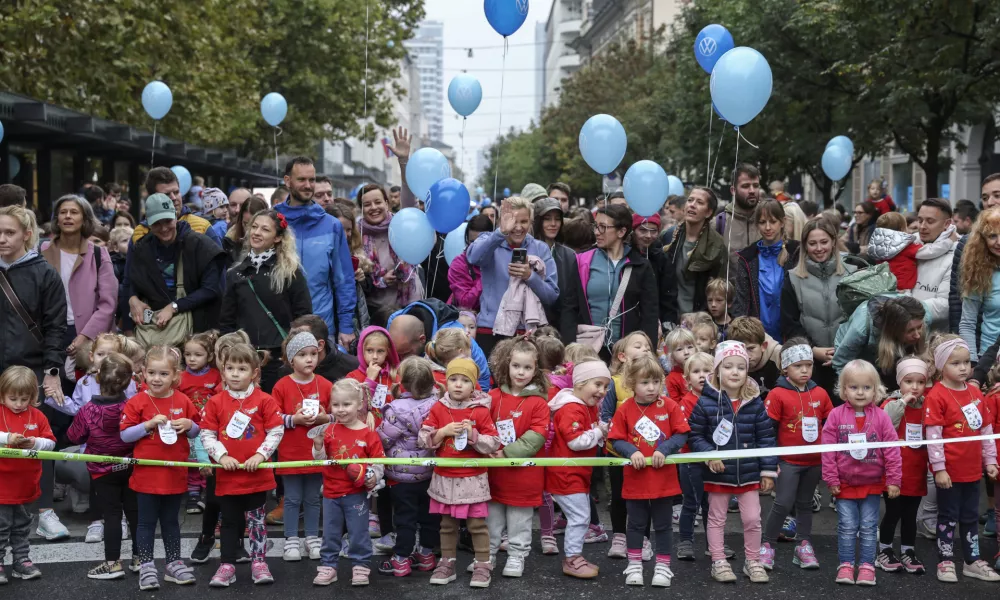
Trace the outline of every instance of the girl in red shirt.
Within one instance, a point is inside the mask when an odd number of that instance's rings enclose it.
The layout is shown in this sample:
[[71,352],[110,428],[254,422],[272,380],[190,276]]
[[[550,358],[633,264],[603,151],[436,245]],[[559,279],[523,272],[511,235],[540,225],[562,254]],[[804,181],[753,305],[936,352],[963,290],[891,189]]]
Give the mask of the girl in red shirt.
[[[179,390],[190,398],[199,411],[203,409],[209,398],[222,390],[222,377],[215,365],[214,347],[218,337],[215,330],[189,335],[183,345],[183,355],[185,368],[181,375]],[[202,498],[207,482],[197,469],[191,467],[188,471],[188,500],[186,513],[191,514],[201,514],[204,509],[204,502]],[[197,454],[204,451],[200,448],[200,438],[194,438],[193,443],[191,462],[198,462]]]
[[[963,576],[988,581],[1000,581],[1000,577],[979,554],[978,525],[979,481],[984,470],[992,480],[997,478],[997,449],[992,439],[978,442],[932,443],[928,445],[928,455],[937,490],[938,516],[938,581],[957,582],[956,568],[953,562],[956,522],[960,530],[964,556]],[[980,390],[966,383],[971,371],[969,346],[958,335],[938,335],[930,345],[938,381],[926,396],[924,421],[928,441],[980,435],[993,435],[993,416],[988,412]]]
[[[312,461],[312,440],[308,437],[311,428],[330,422],[325,408],[331,397],[332,383],[314,373],[319,360],[319,342],[309,331],[289,335],[283,343],[283,360],[292,368],[293,373],[280,379],[271,391],[281,413],[285,430],[279,448],[281,461]],[[276,470],[281,477],[284,489],[284,525],[285,543],[282,558],[287,561],[301,561],[301,545],[299,537],[299,517],[304,516],[305,547],[311,560],[320,560],[322,540],[319,536],[320,514],[322,503],[322,467],[296,467]]]
[[393,399],[389,394],[389,388],[398,381],[398,369],[400,360],[387,330],[381,327],[371,326],[361,332],[357,349],[359,367],[346,376],[365,384],[370,390],[369,407],[375,418],[375,425],[380,424],[382,419],[382,408]]
[[[708,499],[704,489],[703,465],[696,463],[682,463],[677,466],[682,494],[682,503],[678,519],[678,532],[680,536],[676,554],[677,560],[694,560],[694,529],[697,524],[699,506],[703,515],[708,515]],[[690,416],[701,395],[704,386],[712,374],[714,360],[711,354],[699,351],[687,359],[684,364],[684,375],[687,382],[687,391],[678,403],[686,421]],[[725,546],[726,557],[730,556],[732,550]],[[690,452],[686,444],[681,453]]]
[[696,338],[690,330],[678,327],[666,335],[664,342],[664,352],[669,357],[670,371],[667,377],[666,384],[667,395],[676,402],[680,402],[687,390],[687,382],[683,375],[685,361],[698,350]]
[[267,534],[264,521],[266,493],[276,487],[273,470],[259,468],[276,450],[284,434],[284,428],[279,407],[273,397],[258,388],[261,360],[257,350],[246,344],[236,344],[221,356],[226,389],[209,400],[203,412],[201,440],[210,457],[217,463],[215,493],[221,508],[221,563],[209,585],[213,587],[227,587],[235,581],[235,563],[237,559],[241,533],[239,528],[240,514],[245,515],[250,544],[252,578],[255,584],[273,583],[273,578],[265,561]]
[[[0,459],[0,479],[5,483],[0,488],[0,522],[5,525],[0,531],[0,539],[6,540],[11,547],[13,556],[12,570],[15,576],[24,579],[33,579],[41,576],[41,571],[31,562],[29,539],[32,516],[29,506],[41,496],[40,483],[42,471],[42,461],[19,459]],[[0,446],[19,449],[51,451],[55,446],[55,439],[45,415],[37,409],[39,384],[33,371],[23,366],[11,366],[0,377]],[[6,583],[7,577],[0,564],[0,583]]]
[[[190,454],[189,439],[199,435],[199,413],[189,398],[175,389],[180,377],[180,353],[175,347],[153,346],[146,355],[144,375],[146,390],[130,398],[123,411],[120,426],[122,441],[136,444],[133,455],[138,459],[185,462]],[[135,541],[141,565],[139,586],[142,591],[159,589],[158,575],[153,559],[154,534],[159,521],[167,561],[165,581],[183,585],[195,583],[193,571],[180,558],[180,528],[178,515],[187,487],[187,472],[182,468],[135,465],[130,480],[130,487],[137,493],[139,522]]]
[[[535,457],[543,448],[550,421],[547,394],[548,381],[538,364],[538,348],[530,338],[512,338],[499,343],[493,351],[494,367],[493,373],[497,387],[488,394],[492,400],[490,411],[492,419],[497,429],[502,447],[497,453],[498,457],[521,458]],[[503,570],[504,576],[519,577],[523,574],[524,562],[530,550],[534,507],[541,505],[544,486],[544,471],[543,467],[505,468],[489,469],[489,485],[492,498],[487,519],[490,538],[490,561],[494,562],[505,532],[508,540],[508,557]]]
[[[565,384],[566,379],[571,382],[571,375],[567,374],[567,365],[564,364],[566,348],[559,339],[549,336],[538,336],[536,331],[535,344],[539,351],[538,360],[539,366],[546,378],[548,385],[548,395],[547,400],[551,400]],[[554,534],[555,524],[555,507],[551,495],[547,491],[543,491],[543,502],[538,511],[539,516],[541,549],[543,555],[557,555],[559,552],[557,540]],[[550,420],[544,447],[545,453],[549,449],[555,433]]]

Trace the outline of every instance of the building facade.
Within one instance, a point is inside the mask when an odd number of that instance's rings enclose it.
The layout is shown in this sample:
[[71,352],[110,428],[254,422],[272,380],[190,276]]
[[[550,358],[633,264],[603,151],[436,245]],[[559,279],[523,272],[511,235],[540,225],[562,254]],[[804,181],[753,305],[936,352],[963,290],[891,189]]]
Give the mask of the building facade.
[[545,37],[542,91],[542,108],[557,105],[563,80],[573,74],[581,65],[581,58],[574,46],[579,39],[583,20],[583,0],[554,0],[544,29]]
[[586,63],[605,52],[610,45],[630,40],[648,40],[663,26],[669,34],[670,26],[692,0],[583,0],[582,14],[583,16],[578,39],[573,45],[579,54],[581,62]]
[[428,136],[430,140],[441,142],[445,131],[443,126],[444,112],[443,100],[444,96],[443,37],[444,23],[437,21],[422,21],[415,33],[414,37],[404,43],[416,63],[420,78],[420,91],[423,115],[427,122]]

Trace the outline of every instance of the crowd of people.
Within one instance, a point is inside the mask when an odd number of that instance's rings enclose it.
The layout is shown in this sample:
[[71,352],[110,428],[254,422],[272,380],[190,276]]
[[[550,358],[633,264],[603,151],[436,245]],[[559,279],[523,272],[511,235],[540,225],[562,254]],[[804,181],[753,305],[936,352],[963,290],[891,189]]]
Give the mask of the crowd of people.
[[[0,185],[0,445],[17,449],[81,451],[95,455],[202,463],[203,469],[79,462],[78,491],[91,499],[87,542],[104,542],[105,559],[87,573],[92,579],[118,579],[133,570],[143,591],[161,586],[152,548],[158,523],[166,554],[165,581],[185,586],[197,578],[181,553],[178,513],[203,514],[203,531],[188,562],[204,563],[218,538],[222,559],[209,585],[223,587],[235,582],[238,563],[248,562],[254,584],[274,581],[265,559],[268,523],[284,525],[284,561],[317,560],[316,586],[335,583],[342,563],[353,585],[369,584],[374,547],[388,552],[375,568],[390,577],[432,570],[430,584],[454,582],[460,536],[474,548],[470,586],[488,587],[503,550],[502,576],[521,577],[530,552],[537,509],[542,554],[563,554],[563,574],[594,579],[600,570],[584,556],[585,543],[609,541],[608,557],[626,560],[625,584],[643,586],[649,560],[653,587],[672,584],[671,560],[694,560],[695,524],[703,523],[714,581],[737,581],[723,533],[727,512],[739,512],[743,531],[743,577],[764,584],[778,559],[777,540],[795,539],[792,563],[806,570],[821,567],[811,542],[812,514],[820,508],[822,480],[838,512],[837,583],[875,586],[875,570],[924,573],[914,545],[918,533],[937,539],[936,578],[947,583],[963,578],[1000,581],[979,547],[980,486],[991,494],[997,470],[997,441],[952,441],[1000,428],[1000,173],[983,180],[981,205],[929,198],[911,215],[902,215],[876,180],[852,216],[793,200],[776,181],[765,191],[754,165],[737,166],[725,207],[712,188],[695,186],[648,219],[632,213],[621,191],[582,207],[565,183],[526,184],[519,195],[470,209],[464,252],[448,264],[441,240],[422,265],[401,262],[387,234],[395,212],[419,204],[405,183],[410,136],[399,128],[391,148],[405,177],[398,189],[365,184],[354,199],[338,198],[307,156],[287,161],[282,188],[269,201],[245,189],[201,188],[194,204],[186,203],[173,172],[161,166],[148,171],[139,223],[118,190],[92,187],[56,200],[42,230],[20,187]],[[41,576],[30,558],[29,534],[37,512],[37,535],[53,541],[70,535],[53,509],[58,462],[0,458],[0,547],[12,547],[14,563],[0,569],[0,583]],[[577,466],[505,468],[336,464],[260,470],[260,463],[367,458],[590,457],[619,456],[631,464],[609,468],[611,532],[602,525],[592,494],[594,468]],[[899,440],[926,444],[769,456],[770,448]],[[671,465],[672,454],[757,449],[752,458]],[[995,510],[989,509],[984,534],[996,536]],[[122,539],[134,539],[131,561],[122,561]],[[762,515],[760,494],[775,495],[769,514]],[[268,494],[276,490],[281,504],[267,514]]]

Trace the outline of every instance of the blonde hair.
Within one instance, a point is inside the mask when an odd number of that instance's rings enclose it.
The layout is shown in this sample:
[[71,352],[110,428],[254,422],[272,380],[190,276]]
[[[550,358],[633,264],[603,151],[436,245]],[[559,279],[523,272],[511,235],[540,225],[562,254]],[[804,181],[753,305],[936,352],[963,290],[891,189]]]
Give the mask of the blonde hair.
[[354,396],[359,405],[359,416],[368,414],[369,410],[370,396],[370,391],[367,386],[353,379],[345,378],[334,383],[331,392],[330,404],[327,408],[332,412],[332,404],[333,396],[337,394],[345,394]]
[[706,352],[696,352],[685,361],[684,366],[684,373],[685,379],[689,378],[694,368],[699,365],[706,366],[711,370],[714,368],[714,358]]
[[839,250],[842,245],[838,231],[829,219],[819,218],[807,222],[802,231],[798,265],[790,272],[802,279],[809,277],[807,266],[808,253],[806,248],[809,235],[816,230],[821,231],[832,239],[832,247],[830,260],[834,260],[836,264],[834,274],[839,276],[844,274],[845,270]]
[[[746,401],[752,400],[760,395],[760,388],[754,380],[749,374],[749,365],[748,365],[746,378],[737,395],[737,400]],[[718,367],[714,367],[712,374],[709,380],[710,385],[721,392],[722,388],[719,375],[722,365],[721,361]]]
[[661,382],[661,393],[664,380],[664,375],[663,370],[658,361],[651,356],[639,356],[627,362],[625,369],[625,385],[630,389],[634,390],[637,383],[643,379],[659,379]]
[[445,366],[454,359],[463,355],[471,353],[471,343],[463,328],[447,328],[439,330],[432,341],[425,346],[425,352],[428,357],[440,366]]
[[624,353],[625,349],[632,338],[641,337],[647,344],[652,353],[654,348],[648,336],[643,331],[635,331],[623,337],[613,345],[611,353],[611,361],[610,370],[613,375],[620,375],[624,366],[624,362],[618,358],[618,355]]
[[113,352],[124,353],[126,337],[115,333],[105,332],[99,334],[94,338],[91,353],[93,353],[100,344],[109,344],[113,346]]
[[891,211],[879,216],[876,221],[876,227],[902,232],[907,232],[907,224],[906,217],[899,212]]
[[118,226],[113,228],[109,234],[109,242],[114,247],[123,242],[127,242],[132,238],[134,231],[132,228],[123,226]]
[[[935,335],[931,340],[928,347],[928,352],[929,356],[933,357],[938,347],[947,342],[952,341],[957,339],[961,339],[959,335],[948,333]],[[940,381],[942,372],[938,370],[933,360],[928,362],[928,381]]]
[[567,363],[574,364],[579,364],[583,362],[594,360],[600,360],[598,353],[590,347],[583,344],[574,342],[565,347],[564,358]]
[[237,331],[225,334],[219,337],[215,342],[214,352],[217,365],[221,369],[224,365],[230,349],[237,344],[250,344],[251,342],[247,333],[241,329]]
[[158,345],[152,347],[147,351],[145,361],[146,370],[153,361],[166,362],[174,373],[173,382],[170,387],[174,388],[180,383],[180,373],[181,355],[179,350],[172,346]]
[[719,295],[725,297],[728,304],[731,304],[735,299],[735,288],[726,279],[717,277],[709,280],[709,281],[706,287],[706,298],[711,295]]
[[991,207],[979,214],[968,236],[961,260],[961,291],[963,296],[979,296],[986,297],[992,291],[992,278],[994,273],[1000,269],[1000,258],[988,249],[988,236],[1000,233],[1000,207]]
[[784,204],[786,220],[790,220],[789,227],[786,226],[786,239],[801,242],[801,238],[803,230],[808,220],[798,203],[794,202],[788,202]]
[[0,217],[5,216],[11,217],[17,221],[26,235],[24,243],[24,251],[27,252],[37,247],[40,231],[38,227],[34,212],[24,207],[17,205],[13,205],[0,208]]
[[[259,212],[253,216],[248,224],[248,229],[252,230],[253,223],[260,218],[267,218],[271,220],[277,234],[274,247],[276,262],[270,276],[270,288],[277,294],[281,294],[289,284],[293,281],[301,267],[301,263],[297,249],[295,235],[290,225],[282,228],[279,218],[279,213],[273,210]],[[250,236],[246,234],[244,242],[245,250],[249,252]]]
[[9,366],[0,376],[0,401],[9,396],[27,396],[31,398],[31,406],[38,406],[40,403],[38,390],[39,386],[37,378],[34,372],[26,366]]
[[696,339],[692,331],[681,327],[677,327],[672,330],[665,336],[664,343],[665,352],[669,355],[678,347],[685,344],[689,344],[696,347]]
[[533,203],[522,197],[518,196],[512,196],[503,201],[503,203],[508,205],[512,211],[523,209],[527,210],[529,214],[529,221],[534,221]]
[[126,337],[122,352],[133,364],[133,367],[137,366],[141,363],[144,363],[146,354],[144,348],[133,338]]
[[125,355],[118,352],[111,352],[102,362],[97,372],[96,377],[102,395],[109,396],[118,395],[127,389],[132,380],[134,365]]
[[444,395],[444,387],[437,383],[434,377],[433,363],[427,359],[415,356],[411,356],[402,361],[399,370],[400,377],[398,382],[393,384],[390,392],[393,398],[399,397],[404,389],[415,399],[422,399],[430,397],[437,388],[440,397]]
[[714,321],[709,322],[698,322],[694,324],[691,328],[691,333],[696,337],[699,330],[707,329],[711,331],[711,337],[717,339],[719,333],[718,328]]
[[881,379],[877,370],[873,364],[867,361],[860,359],[856,359],[849,362],[843,369],[838,380],[837,386],[838,390],[842,393],[848,379],[854,377],[867,378],[871,383],[874,389],[875,396],[873,400],[873,405],[878,406],[887,394],[886,388],[882,383]]

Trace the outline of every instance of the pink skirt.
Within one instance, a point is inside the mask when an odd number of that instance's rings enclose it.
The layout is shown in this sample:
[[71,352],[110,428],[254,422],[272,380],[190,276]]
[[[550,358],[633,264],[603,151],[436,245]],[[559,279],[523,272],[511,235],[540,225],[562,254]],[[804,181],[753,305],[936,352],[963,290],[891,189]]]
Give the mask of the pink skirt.
[[488,514],[488,502],[482,502],[471,504],[450,505],[442,503],[430,497],[429,513],[436,514],[446,515],[456,519],[481,518],[486,518]]

